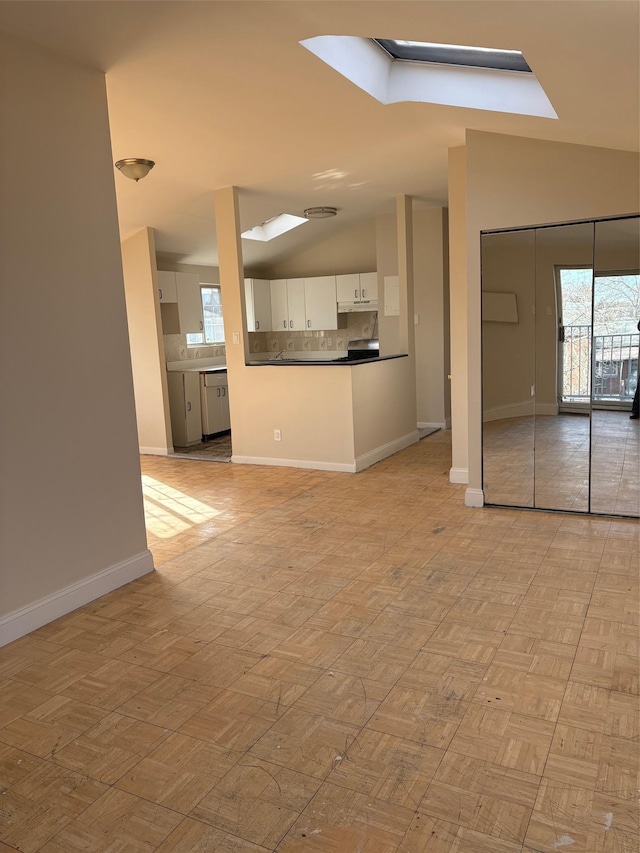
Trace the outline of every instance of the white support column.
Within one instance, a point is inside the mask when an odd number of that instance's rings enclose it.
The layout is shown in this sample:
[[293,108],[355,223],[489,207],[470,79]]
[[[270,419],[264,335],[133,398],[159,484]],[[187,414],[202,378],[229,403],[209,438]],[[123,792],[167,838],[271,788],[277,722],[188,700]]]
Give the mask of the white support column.
[[463,484],[468,482],[468,372],[467,357],[468,353],[467,336],[467,238],[466,215],[466,147],[449,149],[449,248],[450,270],[450,319],[452,464],[450,471],[450,482]]
[[246,364],[246,355],[249,351],[248,333],[244,319],[246,315],[244,280],[244,269],[241,245],[238,192],[236,187],[231,186],[214,191],[214,204],[218,253],[218,262],[221,290],[226,348],[226,360],[228,372],[230,413],[232,433],[234,429],[234,411],[238,409],[233,403],[238,400],[236,391]]

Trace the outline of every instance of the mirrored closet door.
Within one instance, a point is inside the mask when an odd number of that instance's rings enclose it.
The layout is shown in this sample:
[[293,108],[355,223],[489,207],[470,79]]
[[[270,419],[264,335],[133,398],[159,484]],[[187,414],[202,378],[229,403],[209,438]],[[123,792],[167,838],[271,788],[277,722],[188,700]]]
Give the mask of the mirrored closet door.
[[482,234],[483,485],[486,504],[638,517],[640,513],[640,421],[629,419],[638,378],[638,353],[640,310],[640,218],[636,216],[612,219],[487,233]]

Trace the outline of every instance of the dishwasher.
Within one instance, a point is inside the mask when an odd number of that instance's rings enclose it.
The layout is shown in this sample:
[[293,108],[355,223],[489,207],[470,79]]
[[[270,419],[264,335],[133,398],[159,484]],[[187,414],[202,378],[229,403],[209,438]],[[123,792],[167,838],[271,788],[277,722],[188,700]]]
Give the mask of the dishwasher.
[[230,430],[230,421],[227,372],[226,369],[213,372],[200,372],[201,386],[201,396],[202,430],[203,440],[223,432]]

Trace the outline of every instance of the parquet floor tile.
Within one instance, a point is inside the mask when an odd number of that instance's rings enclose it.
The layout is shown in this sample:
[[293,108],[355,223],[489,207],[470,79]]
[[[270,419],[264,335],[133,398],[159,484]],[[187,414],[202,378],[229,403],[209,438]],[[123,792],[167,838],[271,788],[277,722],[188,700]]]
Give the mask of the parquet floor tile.
[[49,853],[554,853],[637,853],[640,840],[637,806],[640,766],[640,537],[637,521],[463,506],[463,487],[448,484],[449,436],[444,430],[356,475],[143,457],[144,476],[216,511],[213,521],[156,528],[149,517],[148,537],[158,570],[0,649],[0,852]]

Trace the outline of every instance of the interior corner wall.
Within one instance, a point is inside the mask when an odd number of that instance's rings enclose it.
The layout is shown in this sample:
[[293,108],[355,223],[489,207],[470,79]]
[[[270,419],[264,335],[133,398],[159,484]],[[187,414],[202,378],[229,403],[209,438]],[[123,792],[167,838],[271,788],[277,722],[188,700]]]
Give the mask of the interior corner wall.
[[[472,131],[468,131],[465,149],[455,149],[455,156],[465,160],[457,165],[466,172],[466,191],[463,198],[450,199],[451,229],[451,293],[454,297],[454,262],[458,268],[455,274],[455,291],[466,290],[466,324],[462,325],[462,311],[458,312],[458,322],[454,329],[452,301],[452,374],[455,379],[453,357],[458,349],[468,348],[468,376],[464,393],[458,384],[455,403],[468,424],[469,485],[471,489],[482,489],[481,428],[482,419],[481,382],[480,261],[480,231],[563,222],[636,213],[640,210],[640,161],[637,153]],[[463,270],[454,254],[454,245],[467,253]]]
[[445,305],[445,294],[448,287],[446,261],[446,213],[441,207],[423,208],[414,207],[413,215],[414,229],[414,312],[418,319],[415,329],[416,375],[417,383],[417,423],[443,427],[447,426],[447,418],[445,396],[448,391],[448,367],[445,363],[445,330],[448,325],[448,301]]
[[134,388],[139,448],[141,453],[164,455],[173,450],[172,441],[160,306],[157,296],[157,274],[155,252],[155,242],[153,229],[146,227],[124,241],[121,247]]
[[[0,97],[4,119],[0,172],[3,248],[0,260],[0,386],[3,433],[0,452],[0,645],[154,568],[146,543],[118,225],[104,75],[21,41],[0,35]],[[65,167],[71,155],[74,169]]]
[[386,276],[398,276],[398,246],[395,214],[384,214],[376,217],[376,267],[378,274],[378,334],[380,342],[380,355],[387,355],[400,353],[400,325],[399,316],[389,316],[385,315],[384,280]]

